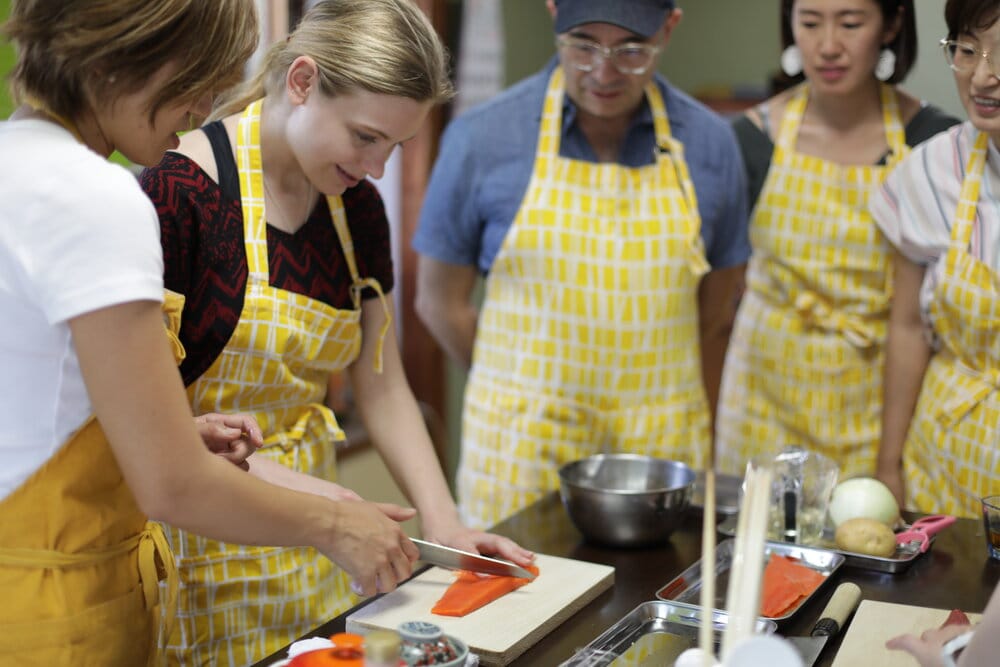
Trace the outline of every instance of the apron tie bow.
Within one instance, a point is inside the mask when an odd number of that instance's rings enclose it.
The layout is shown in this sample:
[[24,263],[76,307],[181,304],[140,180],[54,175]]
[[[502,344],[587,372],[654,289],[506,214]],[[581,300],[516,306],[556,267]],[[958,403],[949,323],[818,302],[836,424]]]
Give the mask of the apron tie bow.
[[794,307],[801,319],[808,325],[827,330],[839,332],[853,345],[858,348],[867,348],[872,346],[876,339],[876,333],[873,326],[861,317],[831,308],[823,299],[813,292],[803,291],[794,300]]

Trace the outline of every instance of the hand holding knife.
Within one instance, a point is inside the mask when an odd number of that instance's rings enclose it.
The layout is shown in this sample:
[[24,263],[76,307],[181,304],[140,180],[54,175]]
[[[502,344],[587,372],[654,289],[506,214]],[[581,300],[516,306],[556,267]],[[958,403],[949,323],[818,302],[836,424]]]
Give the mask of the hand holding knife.
[[[535,574],[515,564],[510,562],[456,549],[419,539],[411,538],[411,542],[418,547],[420,561],[452,570],[464,570],[482,574],[534,579]],[[364,595],[356,581],[352,581],[350,585],[352,591],[358,595]]]
[[534,579],[535,575],[531,572],[515,564],[510,562],[452,548],[418,539],[410,540],[419,548],[419,559],[427,563],[450,569],[471,571],[476,573]]

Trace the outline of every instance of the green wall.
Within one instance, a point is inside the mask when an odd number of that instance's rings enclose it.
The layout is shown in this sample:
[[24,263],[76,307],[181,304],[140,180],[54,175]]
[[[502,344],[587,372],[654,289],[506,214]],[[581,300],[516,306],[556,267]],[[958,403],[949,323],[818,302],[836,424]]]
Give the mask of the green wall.
[[[780,48],[780,0],[678,0],[678,5],[685,13],[666,51],[660,58],[660,69],[675,85],[692,94],[723,91],[734,88],[766,86],[771,74],[777,70]],[[935,104],[963,119],[965,115],[957,96],[951,74],[944,64],[937,41],[947,32],[943,17],[943,3],[939,0],[916,0],[919,43],[918,59],[904,86],[911,93]],[[552,21],[542,0],[504,0],[504,29],[506,37],[505,78],[508,85],[539,69],[555,51]]]
[[[682,0],[677,4],[683,9],[683,18],[676,30],[666,51],[660,58],[660,69],[673,83],[686,91],[696,93],[701,90],[744,85],[765,85],[769,74],[777,65],[779,48],[779,0]],[[539,69],[555,52],[553,24],[543,0],[507,0],[503,3],[504,29],[507,45],[505,60],[505,81],[510,84]]]
[[[7,118],[13,110],[13,106],[5,78],[8,72],[12,69],[14,61],[14,48],[4,41],[0,41],[0,79],[2,79],[2,84],[0,84],[0,118]],[[10,0],[0,0],[0,22],[3,22],[8,17],[10,6]]]

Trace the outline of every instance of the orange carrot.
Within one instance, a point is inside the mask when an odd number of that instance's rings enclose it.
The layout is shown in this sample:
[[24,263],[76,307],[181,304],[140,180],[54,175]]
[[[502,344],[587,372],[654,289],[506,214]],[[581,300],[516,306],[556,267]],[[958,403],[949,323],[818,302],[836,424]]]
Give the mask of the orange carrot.
[[[506,576],[482,576],[466,571],[460,571],[456,579],[430,611],[434,614],[449,616],[463,616],[491,602],[516,589],[529,583],[531,579]],[[525,568],[537,576],[539,572],[537,566],[532,565]]]

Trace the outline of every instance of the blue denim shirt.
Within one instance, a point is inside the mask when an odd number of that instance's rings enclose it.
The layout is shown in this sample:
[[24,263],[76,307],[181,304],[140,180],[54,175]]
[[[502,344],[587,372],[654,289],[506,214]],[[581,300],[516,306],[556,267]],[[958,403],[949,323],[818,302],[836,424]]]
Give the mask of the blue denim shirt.
[[[426,195],[413,245],[418,252],[445,263],[476,266],[484,274],[488,273],[521,204],[532,173],[543,103],[549,76],[556,63],[554,58],[545,69],[518,83],[496,97],[452,120],[445,131]],[[665,102],[673,136],[685,146],[685,156],[697,199],[707,257],[713,269],[745,263],[750,253],[745,177],[738,145],[729,123],[658,76],[656,80]],[[645,101],[629,128],[619,161],[632,167],[653,163],[655,138],[651,109]],[[560,155],[597,163],[597,155],[576,123],[576,106],[565,96]]]

